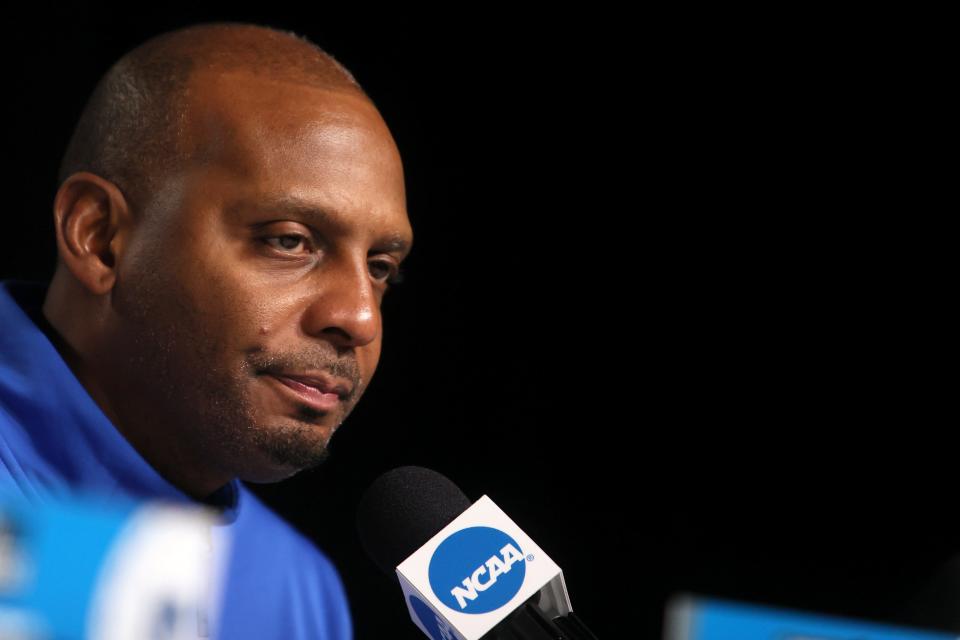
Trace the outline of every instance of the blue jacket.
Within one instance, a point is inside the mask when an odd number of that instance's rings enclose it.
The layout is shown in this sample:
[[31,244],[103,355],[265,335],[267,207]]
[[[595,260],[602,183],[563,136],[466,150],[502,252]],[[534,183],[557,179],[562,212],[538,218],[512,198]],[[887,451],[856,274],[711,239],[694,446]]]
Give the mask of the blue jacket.
[[[33,318],[40,318],[47,284],[8,280],[0,282],[0,488],[35,503],[69,496],[77,492],[122,500],[159,500],[187,503],[197,502],[164,479],[118,431],[87,392]],[[221,640],[268,639],[342,640],[352,638],[352,624],[344,587],[334,565],[324,553],[266,506],[236,478],[215,493],[209,501],[221,511],[223,526],[229,527],[232,540],[218,636]]]

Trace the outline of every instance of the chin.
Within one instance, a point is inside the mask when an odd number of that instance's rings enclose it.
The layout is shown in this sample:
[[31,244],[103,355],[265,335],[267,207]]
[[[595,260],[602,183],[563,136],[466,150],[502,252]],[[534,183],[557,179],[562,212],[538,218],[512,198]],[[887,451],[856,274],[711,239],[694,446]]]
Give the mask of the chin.
[[257,483],[268,483],[277,482],[288,478],[302,471],[319,466],[328,459],[330,453],[325,445],[318,449],[316,443],[309,443],[314,446],[305,445],[297,449],[290,449],[289,442],[280,441],[275,448],[261,449],[259,459],[244,479]]
[[291,468],[281,469],[274,468],[269,470],[260,470],[252,473],[242,474],[238,476],[242,481],[258,484],[269,484],[279,482],[287,479],[300,472],[303,469],[295,469]]
[[[265,453],[255,462],[244,467],[243,473],[236,474],[243,480],[257,484],[278,482],[289,478],[306,469],[316,465],[316,459],[309,461],[283,461],[270,457]],[[321,458],[326,459],[326,454],[322,454]]]

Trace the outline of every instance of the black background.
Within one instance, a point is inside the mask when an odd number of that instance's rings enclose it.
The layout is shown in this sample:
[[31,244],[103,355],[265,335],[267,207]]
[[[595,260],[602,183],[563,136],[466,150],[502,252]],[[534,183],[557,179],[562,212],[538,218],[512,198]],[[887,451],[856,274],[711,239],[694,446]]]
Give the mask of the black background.
[[1,277],[49,279],[55,255],[52,210],[57,165],[82,107],[99,76],[123,53],[156,33],[199,21],[240,20],[294,30],[320,45],[351,70],[379,107],[402,152],[415,242],[403,283],[385,299],[384,351],[372,386],[333,441],[330,462],[277,485],[251,487],[330,556],[345,579],[358,638],[418,638],[397,588],[363,555],[354,528],[354,509],[364,489],[380,472],[409,463],[434,468],[457,482],[472,500],[487,493],[562,567],[575,609],[600,637],[659,637],[665,599],[683,591],[834,614],[944,627],[931,613],[908,613],[903,607],[960,548],[954,418],[937,406],[949,391],[908,271],[917,238],[909,214],[871,173],[891,136],[867,86],[894,63],[882,50],[853,40],[858,23],[828,17],[687,12],[629,15],[599,9],[523,15],[484,4],[469,10],[346,10],[274,3],[258,10],[77,5],[10,19],[5,37],[7,133]]

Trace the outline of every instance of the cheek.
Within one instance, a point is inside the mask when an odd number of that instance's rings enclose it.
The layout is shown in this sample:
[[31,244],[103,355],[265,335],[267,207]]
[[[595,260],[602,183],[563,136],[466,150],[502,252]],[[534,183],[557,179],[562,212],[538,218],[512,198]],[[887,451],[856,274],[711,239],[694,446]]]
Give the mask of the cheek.
[[141,229],[121,263],[114,302],[120,326],[127,328],[136,348],[167,360],[170,367],[182,367],[195,375],[199,368],[234,367],[227,359],[235,359],[236,350],[255,336],[259,328],[268,324],[262,317],[262,310],[255,303],[255,291],[241,261],[221,233],[198,226],[152,225]]
[[377,368],[381,351],[381,343],[379,339],[365,346],[358,354],[358,363],[360,366],[362,381],[362,386],[367,387]]
[[211,341],[220,342],[237,338],[238,333],[254,334],[263,323],[257,324],[261,311],[255,302],[256,296],[253,287],[243,271],[242,266],[226,252],[225,248],[214,243],[210,246],[186,246],[177,269],[175,278],[178,302],[182,312],[189,317],[191,327],[200,332]]
[[243,308],[238,307],[236,298],[220,279],[197,269],[193,272],[168,269],[168,271],[147,271],[131,283],[122,296],[124,305],[130,312],[128,318],[136,348],[164,362],[168,374],[202,376],[207,372],[225,375],[234,367],[227,359],[243,336],[237,335],[242,329]]
[[276,334],[289,324],[297,300],[295,296],[284,295],[276,274],[259,269],[256,260],[245,254],[239,246],[223,241],[195,249],[192,263],[182,270],[182,281],[190,283],[187,290],[191,304],[207,317],[207,324],[222,327],[229,335],[242,341],[258,340],[263,337]]

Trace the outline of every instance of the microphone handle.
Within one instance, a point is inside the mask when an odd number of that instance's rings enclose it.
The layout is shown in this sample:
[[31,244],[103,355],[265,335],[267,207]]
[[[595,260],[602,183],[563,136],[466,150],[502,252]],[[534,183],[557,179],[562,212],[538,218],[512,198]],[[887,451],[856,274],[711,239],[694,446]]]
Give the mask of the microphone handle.
[[554,622],[561,630],[569,640],[598,640],[596,635],[592,633],[575,613],[572,611],[565,616],[560,616],[554,619]]
[[559,616],[551,620],[531,601],[539,595],[535,595],[522,606],[512,613],[501,623],[488,633],[483,636],[482,640],[598,640],[596,636],[585,626],[580,618],[572,611],[565,616]]

